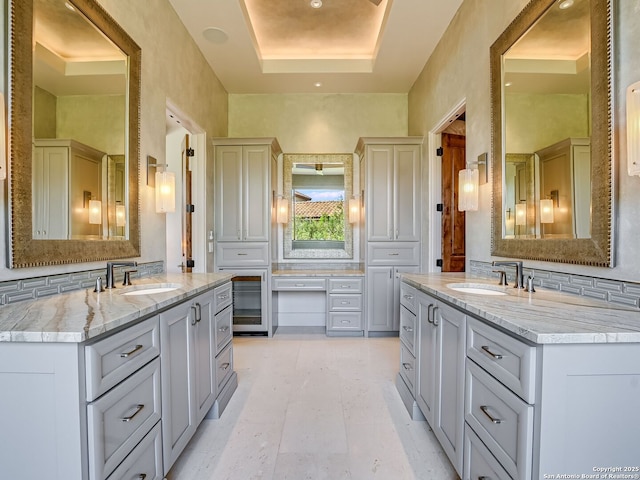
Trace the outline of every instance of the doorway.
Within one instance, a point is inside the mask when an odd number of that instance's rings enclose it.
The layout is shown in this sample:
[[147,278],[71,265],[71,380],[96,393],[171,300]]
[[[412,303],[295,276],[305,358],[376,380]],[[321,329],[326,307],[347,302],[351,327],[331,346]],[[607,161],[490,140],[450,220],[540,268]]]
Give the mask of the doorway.
[[207,259],[206,238],[206,209],[205,194],[206,136],[203,131],[183,114],[176,113],[178,109],[168,105],[166,112],[166,162],[168,170],[176,174],[176,212],[166,214],[166,271],[170,273],[206,272]]
[[466,115],[465,101],[463,100],[451,110],[429,134],[429,199],[429,243],[427,272],[465,272],[466,248],[465,213],[457,210],[458,192],[458,171],[466,167]]

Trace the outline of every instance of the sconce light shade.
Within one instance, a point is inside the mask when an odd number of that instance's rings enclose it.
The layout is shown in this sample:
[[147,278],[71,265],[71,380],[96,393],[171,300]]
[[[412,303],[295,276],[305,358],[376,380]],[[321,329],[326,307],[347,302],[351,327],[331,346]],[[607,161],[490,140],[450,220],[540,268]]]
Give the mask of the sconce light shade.
[[126,209],[124,205],[116,205],[115,211],[116,217],[116,226],[119,227],[124,227],[126,224]]
[[515,204],[515,224],[518,226],[522,226],[526,225],[526,203]]
[[479,173],[478,169],[464,169],[459,171],[458,208],[459,211],[478,211],[478,206]]
[[172,172],[165,172],[156,172],[155,177],[156,201],[156,213],[168,213],[175,212],[175,174]]
[[97,200],[89,200],[89,224],[102,224],[102,214],[101,201]]
[[552,199],[540,199],[540,222],[545,224],[554,223],[554,203]]
[[281,196],[277,198],[276,205],[276,222],[280,224],[288,224],[289,210],[288,202],[287,198]]
[[626,102],[627,114],[627,160],[628,174],[632,176],[636,175],[640,175],[640,81],[629,86],[627,90]]
[[348,203],[349,215],[349,223],[357,223],[359,219],[360,213],[359,203],[360,203],[358,198],[351,198]]

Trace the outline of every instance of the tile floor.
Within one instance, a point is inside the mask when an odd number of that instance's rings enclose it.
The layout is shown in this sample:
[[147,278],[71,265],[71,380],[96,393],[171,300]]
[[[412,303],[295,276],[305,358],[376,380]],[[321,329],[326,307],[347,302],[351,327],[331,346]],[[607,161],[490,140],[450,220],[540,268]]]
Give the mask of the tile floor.
[[234,359],[239,385],[221,419],[203,421],[195,435],[168,475],[167,480],[227,480],[269,479],[280,480],[394,479],[445,480],[458,478],[426,422],[411,421],[394,385],[399,362],[399,338],[329,338],[322,334],[277,334],[271,339],[260,337],[234,337]]

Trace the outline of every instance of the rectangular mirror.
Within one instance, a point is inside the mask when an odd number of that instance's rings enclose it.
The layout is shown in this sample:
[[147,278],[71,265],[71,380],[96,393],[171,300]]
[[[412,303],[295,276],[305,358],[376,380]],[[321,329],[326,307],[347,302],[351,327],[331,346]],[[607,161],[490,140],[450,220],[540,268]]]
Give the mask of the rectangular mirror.
[[95,0],[11,0],[9,9],[11,42],[9,65],[11,76],[9,112],[11,128],[9,182],[11,235],[10,264],[11,268],[92,261],[139,256],[138,182],[140,74],[141,50]]
[[584,0],[532,0],[496,41],[490,49],[492,106],[493,174],[492,255],[610,267],[613,261],[611,242],[612,177],[611,158],[611,58],[610,5],[608,1]]
[[284,230],[284,257],[301,259],[326,258],[352,258],[352,229],[346,215],[348,202],[352,195],[353,158],[352,154],[284,154],[283,158],[284,162],[284,190],[289,206],[289,221]]

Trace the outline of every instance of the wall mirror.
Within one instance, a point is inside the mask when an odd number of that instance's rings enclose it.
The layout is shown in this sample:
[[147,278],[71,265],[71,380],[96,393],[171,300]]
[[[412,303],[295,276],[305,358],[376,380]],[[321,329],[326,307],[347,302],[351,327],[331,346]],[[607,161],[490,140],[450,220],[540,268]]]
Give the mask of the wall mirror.
[[284,230],[284,257],[295,259],[330,259],[353,258],[352,240],[352,227],[348,221],[347,208],[348,202],[352,195],[353,175],[353,154],[283,154],[284,174],[284,193],[289,205],[289,221]]
[[139,110],[141,50],[123,29],[93,0],[11,0],[9,66],[11,79],[9,94],[10,143],[9,196],[10,237],[9,266],[13,268],[93,261],[140,256],[140,240],[138,209]]
[[490,48],[493,146],[492,255],[598,266],[613,266],[611,226],[612,208],[611,123],[611,61],[610,2],[595,0],[532,0]]

